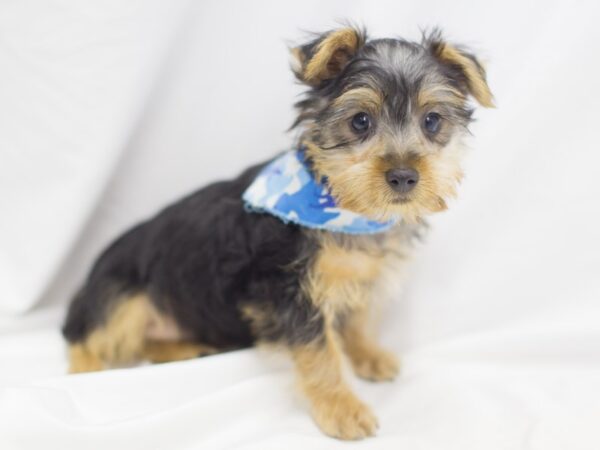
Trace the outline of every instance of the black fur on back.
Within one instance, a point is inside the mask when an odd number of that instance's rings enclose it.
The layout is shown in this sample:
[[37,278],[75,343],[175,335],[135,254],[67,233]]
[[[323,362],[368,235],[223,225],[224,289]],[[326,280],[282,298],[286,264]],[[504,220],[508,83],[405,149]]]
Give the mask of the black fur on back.
[[[128,295],[138,292],[146,292],[158,309],[173,316],[182,330],[199,342],[222,348],[248,347],[257,340],[284,341],[288,344],[308,342],[322,334],[323,321],[319,311],[304,294],[301,285],[310,257],[316,253],[317,241],[299,227],[284,223],[269,214],[250,213],[244,209],[241,195],[265,164],[249,168],[234,180],[214,183],[168,207],[156,216],[125,233],[101,254],[84,285],[71,304],[63,330],[64,336],[72,343],[84,340],[89,333],[104,323],[112,306]],[[252,327],[240,311],[245,305],[259,311],[268,311],[268,323],[262,323],[260,328]]]

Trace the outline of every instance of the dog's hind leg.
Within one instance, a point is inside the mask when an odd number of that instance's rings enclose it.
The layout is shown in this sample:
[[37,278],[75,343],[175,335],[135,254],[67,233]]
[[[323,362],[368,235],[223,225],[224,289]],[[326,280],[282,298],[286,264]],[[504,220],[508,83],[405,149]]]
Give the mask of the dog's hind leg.
[[190,359],[202,356],[211,355],[220,352],[215,348],[207,345],[186,341],[156,341],[150,340],[146,342],[143,353],[144,358],[154,363],[160,363]]
[[87,334],[81,341],[71,342],[69,352],[70,366],[69,371],[73,373],[95,371],[113,367],[127,365],[140,361],[143,357],[147,329],[152,317],[153,308],[147,296],[143,294],[136,294],[123,298],[119,298],[117,303],[107,312],[108,316],[105,321]]

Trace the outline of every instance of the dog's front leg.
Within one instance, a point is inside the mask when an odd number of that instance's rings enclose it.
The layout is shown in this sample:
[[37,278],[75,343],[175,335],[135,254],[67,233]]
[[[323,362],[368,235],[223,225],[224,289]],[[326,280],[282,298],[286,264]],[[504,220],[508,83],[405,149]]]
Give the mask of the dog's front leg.
[[374,381],[384,381],[394,379],[398,372],[399,368],[398,360],[395,355],[381,348],[370,335],[367,329],[368,317],[368,312],[366,308],[362,308],[358,310],[351,312],[345,319],[341,327],[340,332],[345,352],[349,358],[355,373],[362,378]]
[[339,345],[333,337],[333,330],[327,330],[321,338],[308,344],[295,346],[292,351],[301,387],[310,402],[313,417],[323,432],[331,436],[342,439],[360,439],[374,434],[378,425],[377,420],[368,406],[361,402],[350,389],[343,378],[342,371],[341,351]]

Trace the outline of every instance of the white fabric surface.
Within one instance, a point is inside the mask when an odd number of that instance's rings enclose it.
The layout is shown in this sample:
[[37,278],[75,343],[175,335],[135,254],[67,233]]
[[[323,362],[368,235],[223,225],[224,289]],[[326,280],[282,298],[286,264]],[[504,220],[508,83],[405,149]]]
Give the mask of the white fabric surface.
[[[600,447],[600,229],[598,125],[600,30],[597,25],[600,10],[594,2],[495,2],[305,1],[292,7],[286,2],[90,2],[86,1],[14,2],[0,5],[0,311],[0,449],[160,449],[285,448],[477,449],[596,450]],[[381,327],[383,342],[403,357],[403,373],[394,383],[372,384],[351,379],[362,399],[372,405],[382,424],[377,437],[350,444],[326,438],[314,426],[293,386],[292,368],[286,359],[251,349],[187,362],[65,377],[64,345],[58,331],[68,298],[83,277],[96,253],[120,231],[181,195],[213,179],[232,175],[248,164],[288,146],[292,137],[282,132],[292,120],[291,104],[300,88],[293,86],[283,39],[300,37],[299,29],[324,29],[343,17],[369,25],[372,35],[418,37],[419,27],[441,24],[449,37],[482,51],[499,109],[479,112],[460,198],[449,211],[432,219],[432,230],[412,266],[406,291],[391,302]]]
[[0,311],[25,311],[38,300],[95,204],[139,118],[150,90],[161,71],[161,65],[185,15],[187,0],[178,0],[168,3],[157,1],[58,1],[6,2],[0,6],[0,60],[3,68],[0,72],[0,110],[2,162],[0,166],[0,209],[3,219],[0,223]]

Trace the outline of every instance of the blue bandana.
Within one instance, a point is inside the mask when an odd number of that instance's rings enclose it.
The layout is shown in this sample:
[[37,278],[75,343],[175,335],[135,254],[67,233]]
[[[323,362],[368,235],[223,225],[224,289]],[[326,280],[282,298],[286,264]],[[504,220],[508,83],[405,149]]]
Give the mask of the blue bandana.
[[306,164],[303,150],[286,152],[265,166],[245,192],[242,197],[248,210],[254,212],[262,212],[272,214],[286,223],[292,223],[311,228],[353,234],[372,234],[387,231],[394,225],[395,221],[379,222],[371,220],[361,215],[337,206],[326,185],[317,182]]

